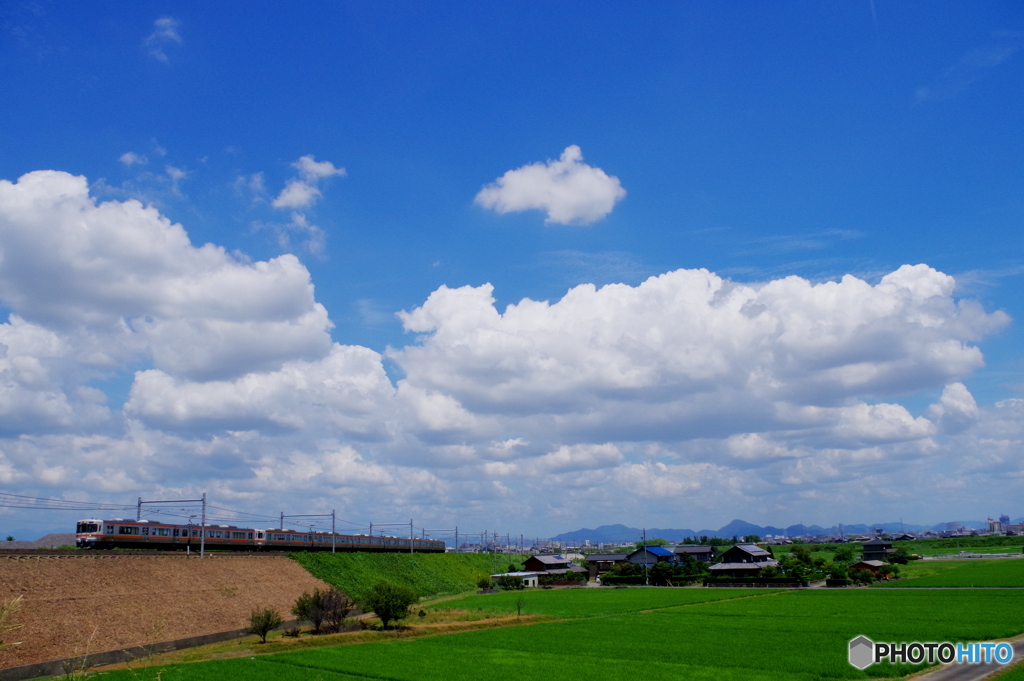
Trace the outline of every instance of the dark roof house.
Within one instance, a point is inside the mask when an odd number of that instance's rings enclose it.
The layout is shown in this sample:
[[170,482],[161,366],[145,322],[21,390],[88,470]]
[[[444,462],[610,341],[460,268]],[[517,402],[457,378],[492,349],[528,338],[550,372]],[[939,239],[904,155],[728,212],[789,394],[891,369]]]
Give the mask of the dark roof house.
[[632,563],[643,565],[652,565],[658,562],[669,561],[675,562],[676,554],[668,550],[661,546],[644,546],[627,555],[627,560]]
[[754,544],[738,544],[723,552],[719,557],[722,563],[734,562],[737,563],[756,563],[769,561],[773,561],[773,555],[768,551]]
[[863,543],[862,555],[862,559],[866,561],[874,560],[887,561],[889,555],[897,551],[892,547],[892,543],[878,538]]
[[714,558],[716,549],[712,546],[698,545],[679,545],[672,550],[680,558],[685,555],[689,555],[695,559],[703,562],[710,563]]
[[710,566],[709,569],[714,576],[726,576],[739,577],[755,575],[763,568],[768,566],[777,567],[779,563],[773,558],[771,553],[753,544],[740,544],[730,548],[721,554],[719,562]]
[[591,581],[595,580],[597,576],[610,570],[613,566],[626,560],[628,554],[603,554],[595,553],[587,556],[589,575]]
[[524,561],[524,569],[528,571],[568,570],[571,566],[571,562],[567,559],[559,555],[534,555]]

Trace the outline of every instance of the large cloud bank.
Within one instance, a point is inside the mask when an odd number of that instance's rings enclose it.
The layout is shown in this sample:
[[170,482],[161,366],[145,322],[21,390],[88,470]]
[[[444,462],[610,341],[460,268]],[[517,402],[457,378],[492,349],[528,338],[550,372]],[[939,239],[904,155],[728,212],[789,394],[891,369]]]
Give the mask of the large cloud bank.
[[[344,516],[419,517],[440,523],[501,518],[526,531],[628,519],[621,514],[652,514],[669,524],[694,525],[688,518],[804,513],[807,521],[828,522],[837,508],[854,512],[866,503],[904,509],[940,489],[952,504],[975,504],[977,485],[1018,489],[1024,477],[1016,452],[1024,435],[1018,400],[981,408],[961,380],[984,365],[978,341],[1008,323],[1006,315],[954,297],[954,279],[925,265],[905,265],[872,284],[851,276],[817,284],[794,276],[755,285],[732,282],[705,270],[677,270],[634,285],[577,286],[556,302],[525,300],[498,311],[491,286],[437,289],[416,309],[400,313],[411,344],[387,352],[405,376],[392,382],[375,350],[332,342],[327,311],[316,301],[308,270],[291,254],[253,263],[213,245],[194,246],[183,228],[136,201],[97,203],[83,178],[44,170],[0,185],[0,298],[10,314],[0,329],[0,484],[14,489],[109,498],[149,493],[209,491],[224,502],[257,510],[337,508]],[[107,380],[130,382],[124,407],[107,405]],[[931,390],[937,395],[932,406],[911,411],[900,399]],[[306,181],[338,172],[309,159],[298,171]]]

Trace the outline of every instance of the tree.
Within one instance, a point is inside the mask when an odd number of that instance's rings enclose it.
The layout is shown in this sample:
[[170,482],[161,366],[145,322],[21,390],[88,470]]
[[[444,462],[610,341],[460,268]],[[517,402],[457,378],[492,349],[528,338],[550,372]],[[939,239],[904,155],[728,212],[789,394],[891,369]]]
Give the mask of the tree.
[[291,611],[298,619],[311,622],[313,626],[313,634],[319,634],[323,621],[323,616],[318,603],[320,593],[319,589],[314,589],[313,595],[308,592],[303,592],[298,598],[292,608]]
[[522,608],[524,607],[526,600],[524,596],[519,596],[515,599],[514,603],[516,607],[517,611],[517,617],[521,617]]
[[809,565],[813,564],[811,551],[809,547],[801,545],[799,546],[794,546],[790,553],[791,558],[802,563]]
[[389,623],[406,617],[410,606],[418,601],[416,594],[410,589],[404,586],[381,582],[372,587],[364,599],[364,609],[374,612],[381,621],[384,629],[389,628]]
[[260,635],[262,643],[266,643],[266,639],[269,632],[283,624],[283,619],[278,611],[270,608],[262,610],[253,610],[250,616],[250,623],[245,632],[249,634]]
[[667,540],[660,538],[656,538],[643,541],[635,543],[635,548],[639,549],[645,546],[664,546],[670,544]]
[[910,554],[904,547],[898,547],[889,557],[890,562],[897,564],[907,564],[910,560]]
[[743,541],[747,543],[757,543],[761,541],[760,536],[753,534],[749,535],[743,536]]
[[15,541],[15,537],[11,535],[9,535],[6,537],[6,541],[10,542]]
[[324,623],[329,631],[339,632],[343,626],[346,618],[354,607],[354,603],[348,596],[333,587],[322,593],[320,605]]
[[833,562],[841,562],[848,563],[854,561],[855,552],[852,546],[844,545],[835,550],[833,557]]
[[298,598],[291,611],[298,619],[310,621],[313,625],[315,634],[320,634],[322,625],[326,625],[327,630],[335,632],[340,631],[346,618],[353,607],[353,603],[346,595],[334,588],[322,590],[316,588],[312,594],[305,592]]

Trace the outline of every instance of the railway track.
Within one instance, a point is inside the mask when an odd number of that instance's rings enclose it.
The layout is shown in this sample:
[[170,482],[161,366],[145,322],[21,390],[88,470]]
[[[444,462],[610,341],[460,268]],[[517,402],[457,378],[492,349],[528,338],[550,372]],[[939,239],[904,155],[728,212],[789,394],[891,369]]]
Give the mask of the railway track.
[[[107,550],[51,549],[0,549],[0,559],[39,558],[107,558],[130,557],[177,557],[182,558],[199,557],[199,551],[193,551],[189,554],[185,551],[172,551],[119,549]],[[291,552],[273,551],[250,552],[225,550],[219,551],[206,549],[206,557],[231,557],[238,556],[261,557],[274,557],[287,556]]]

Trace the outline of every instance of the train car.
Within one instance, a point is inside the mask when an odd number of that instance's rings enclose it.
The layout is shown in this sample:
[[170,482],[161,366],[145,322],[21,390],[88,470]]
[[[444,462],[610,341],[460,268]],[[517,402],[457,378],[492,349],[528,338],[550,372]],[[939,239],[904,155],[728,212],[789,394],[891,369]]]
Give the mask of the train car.
[[[130,548],[172,550],[198,550],[202,542],[210,550],[279,551],[386,551],[395,552],[410,551],[410,539],[390,536],[350,535],[276,528],[267,529],[247,528],[230,525],[179,525],[146,520],[131,520],[115,518],[110,520],[96,519],[85,519],[78,522],[76,528],[76,547],[86,549]],[[412,550],[418,552],[445,552],[444,541],[413,538]]]

